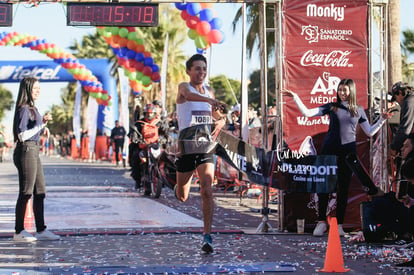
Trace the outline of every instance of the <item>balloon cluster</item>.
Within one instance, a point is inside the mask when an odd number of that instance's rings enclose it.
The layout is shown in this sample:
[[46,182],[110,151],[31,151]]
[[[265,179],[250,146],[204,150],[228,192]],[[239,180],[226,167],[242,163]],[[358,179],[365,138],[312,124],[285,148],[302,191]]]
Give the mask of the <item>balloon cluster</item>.
[[160,77],[159,66],[155,64],[150,52],[145,49],[143,38],[138,38],[134,27],[98,27],[97,32],[102,35],[106,41],[110,46],[116,57],[120,66],[124,68],[125,75],[129,78],[129,84],[133,91],[134,95],[138,95],[142,93],[142,91],[147,91],[151,90],[153,82],[160,82]]
[[0,35],[0,46],[19,46],[40,52],[53,59],[53,61],[59,64],[75,77],[74,78],[80,82],[85,91],[87,91],[91,97],[95,98],[98,104],[106,106],[111,105],[111,97],[106,90],[103,89],[103,85],[98,80],[83,64],[80,64],[76,57],[71,54],[66,52],[52,43],[48,43],[45,39],[38,39],[37,37],[26,34],[20,34],[16,32],[2,32]]
[[181,17],[186,23],[189,29],[187,34],[190,39],[194,40],[196,48],[198,53],[202,53],[213,44],[222,43],[224,40],[224,33],[220,30],[222,26],[222,20],[215,16],[215,12],[212,8],[214,4],[212,3],[175,3],[175,7],[181,11]]

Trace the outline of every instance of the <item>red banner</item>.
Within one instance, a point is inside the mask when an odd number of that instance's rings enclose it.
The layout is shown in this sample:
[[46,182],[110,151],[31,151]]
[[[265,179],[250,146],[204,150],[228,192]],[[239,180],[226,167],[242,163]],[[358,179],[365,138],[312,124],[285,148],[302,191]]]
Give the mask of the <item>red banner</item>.
[[[367,21],[368,5],[367,0],[310,0],[283,0],[283,56],[284,87],[297,93],[308,108],[313,108],[336,100],[336,89],[340,80],[346,78],[352,78],[356,84],[358,103],[366,109],[368,104],[368,26]],[[299,111],[296,105],[290,97],[284,97],[286,103],[283,108],[283,122],[284,140],[292,151],[310,148],[316,149],[316,154],[320,151],[321,145],[329,126],[329,120],[327,116],[322,117],[306,118]],[[296,218],[304,218],[312,230],[317,219],[317,196],[313,194],[306,194],[288,193],[285,199],[285,224],[289,230],[296,230]],[[348,203],[344,227],[358,228],[360,222],[359,203],[365,197],[363,189],[357,180],[353,178],[348,199]],[[369,143],[365,142],[358,142],[358,150],[360,159],[366,163]],[[328,213],[333,212],[335,208],[333,199],[329,202]],[[364,134],[357,134],[362,139]]]
[[[350,78],[355,81],[357,90],[358,104],[366,108],[367,104],[368,74],[368,67],[367,0],[338,0],[334,1],[318,0],[307,1],[303,0],[286,0],[283,4],[283,40],[284,60],[283,67],[285,88],[296,92],[308,108],[313,108],[329,102],[336,101],[336,89],[340,80],[344,78]],[[286,102],[284,109],[284,137],[290,149],[297,150],[307,136],[314,136],[327,132],[329,121],[327,116],[323,117],[305,118],[299,111],[291,98],[285,98]]]

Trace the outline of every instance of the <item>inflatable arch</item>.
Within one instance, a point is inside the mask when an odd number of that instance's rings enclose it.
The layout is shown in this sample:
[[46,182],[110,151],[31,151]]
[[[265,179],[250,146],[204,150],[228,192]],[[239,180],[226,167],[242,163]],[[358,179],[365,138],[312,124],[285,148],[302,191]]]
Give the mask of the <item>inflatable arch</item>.
[[33,76],[37,77],[43,82],[67,82],[77,80],[88,94],[96,100],[99,105],[97,123],[97,128],[103,132],[109,132],[114,126],[114,122],[118,117],[118,97],[115,79],[110,76],[110,64],[107,59],[77,59],[76,57],[53,44],[49,43],[44,39],[39,39],[34,36],[12,32],[8,33],[4,32],[0,34],[0,46],[19,46],[44,53],[54,61],[4,61],[0,62],[0,82],[19,82],[24,76]]

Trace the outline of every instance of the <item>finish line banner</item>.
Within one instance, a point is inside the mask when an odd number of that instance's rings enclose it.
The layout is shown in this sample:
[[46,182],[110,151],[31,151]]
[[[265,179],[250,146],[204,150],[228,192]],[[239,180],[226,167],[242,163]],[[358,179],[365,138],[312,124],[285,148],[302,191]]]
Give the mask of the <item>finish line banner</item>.
[[[335,192],[336,186],[337,173],[336,156],[306,156],[302,155],[286,157],[284,159],[284,153],[276,151],[267,151],[249,144],[230,134],[225,131],[219,131],[217,135],[212,139],[207,136],[212,126],[208,125],[206,126],[197,126],[186,128],[184,132],[180,133],[179,144],[180,152],[188,154],[203,153],[212,153],[222,158],[223,160],[243,174],[253,183],[286,191],[312,193],[331,193]],[[187,137],[185,141],[180,138]]]
[[271,177],[271,186],[285,191],[301,193],[332,193],[336,192],[337,173],[336,156],[332,155],[324,155],[306,156],[298,158],[283,159],[279,159],[278,152],[275,152],[272,163]]

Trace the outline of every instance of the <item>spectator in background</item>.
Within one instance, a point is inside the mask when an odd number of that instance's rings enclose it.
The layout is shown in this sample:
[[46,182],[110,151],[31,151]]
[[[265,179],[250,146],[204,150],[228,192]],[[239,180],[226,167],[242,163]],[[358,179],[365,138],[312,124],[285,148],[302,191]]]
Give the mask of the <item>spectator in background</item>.
[[249,129],[258,128],[260,128],[262,124],[258,116],[257,115],[257,110],[256,112],[252,106],[249,106],[248,109],[248,121]]
[[[114,145],[114,149],[116,162],[116,166],[120,165],[119,154],[120,152],[122,155],[125,138],[126,132],[126,131],[124,127],[120,125],[119,121],[117,119],[115,122],[115,127],[112,129],[110,138]],[[123,167],[126,167],[125,159],[123,157],[122,159]]]
[[236,104],[231,110],[230,117],[231,117],[231,121],[230,122],[227,126],[227,130],[231,132],[232,132],[233,135],[237,136],[239,135],[240,123],[240,104]]
[[392,86],[390,94],[392,97],[390,102],[396,102],[400,107],[400,122],[394,135],[391,142],[390,147],[389,153],[391,157],[396,161],[397,171],[397,179],[399,176],[400,158],[396,158],[400,155],[400,151],[404,143],[407,138],[414,138],[414,132],[413,134],[414,126],[414,97],[413,88],[406,83],[398,82]]
[[163,109],[162,102],[159,100],[155,100],[151,103],[155,106],[156,110],[156,117],[161,120],[165,120],[166,118],[166,117],[163,113]]
[[3,124],[0,124],[0,162],[3,162],[4,160],[6,149],[7,149],[6,140],[5,128]]

